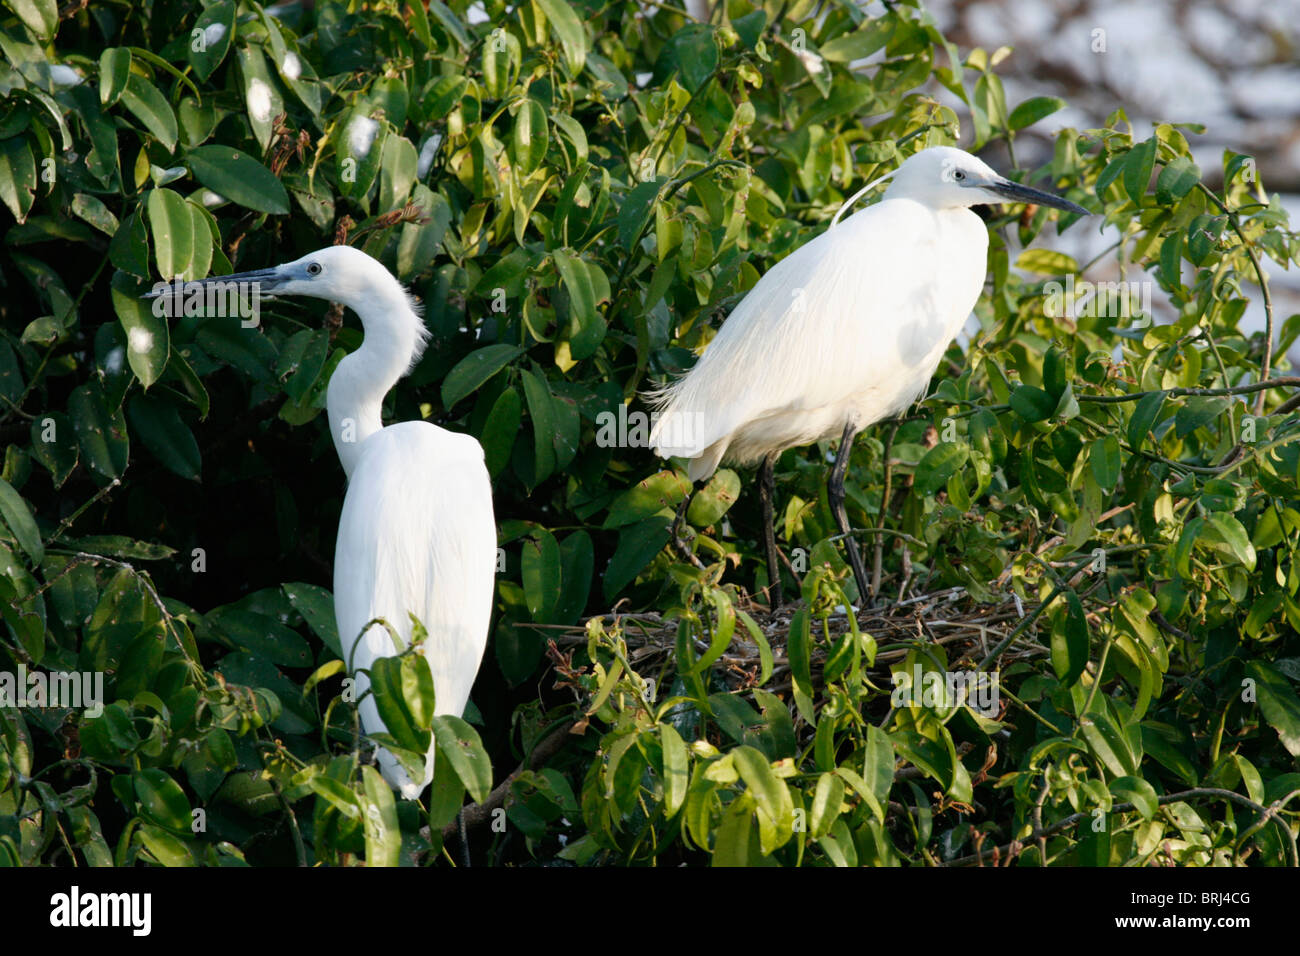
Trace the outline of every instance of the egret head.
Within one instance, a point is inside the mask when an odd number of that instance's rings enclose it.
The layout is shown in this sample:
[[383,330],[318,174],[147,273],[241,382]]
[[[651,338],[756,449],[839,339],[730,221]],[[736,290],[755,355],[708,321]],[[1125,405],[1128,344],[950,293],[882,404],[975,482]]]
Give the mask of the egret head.
[[[243,283],[255,290],[258,296],[307,296],[342,303],[355,311],[377,292],[388,287],[401,287],[382,264],[361,250],[344,245],[323,248],[293,261],[269,268],[197,280],[197,285]],[[146,294],[146,299],[168,294],[168,288]]]
[[894,174],[884,198],[909,198],[936,209],[963,208],[981,204],[1012,202],[1045,205],[1083,215],[1089,214],[1086,209],[1059,196],[1013,182],[1001,176],[975,156],[954,147],[930,147],[905,160]]

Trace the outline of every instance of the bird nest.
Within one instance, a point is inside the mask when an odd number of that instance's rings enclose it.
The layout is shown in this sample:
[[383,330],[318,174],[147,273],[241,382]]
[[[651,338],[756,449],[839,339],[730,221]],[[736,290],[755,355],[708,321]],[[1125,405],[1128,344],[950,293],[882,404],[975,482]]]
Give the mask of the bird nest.
[[[950,587],[893,603],[855,610],[858,628],[876,639],[877,652],[873,674],[888,683],[888,669],[917,647],[943,647],[950,671],[976,666],[1009,637],[1013,639],[997,658],[1000,666],[1050,653],[1036,638],[1033,625],[1012,636],[1034,608],[1025,606],[1015,594],[993,603],[978,601],[963,588]],[[644,676],[656,675],[660,687],[673,676],[679,619],[654,612],[615,612],[598,617],[607,630],[618,629],[627,645],[629,663]],[[735,604],[757,623],[773,652],[773,673],[764,688],[777,692],[790,687],[790,666],[786,651],[792,618],[801,606],[789,605],[773,610],[744,597]],[[734,691],[757,685],[762,654],[745,627],[737,626],[729,646],[714,665],[714,672]],[[553,662],[568,661],[573,648],[587,644],[586,626],[556,627],[533,625],[549,634]],[[849,630],[849,619],[841,608],[827,618],[825,627],[833,642]],[[813,680],[820,684],[821,666],[826,657],[825,644],[818,642],[812,651]],[[822,634],[820,621],[813,620],[814,635]],[[697,654],[708,649],[704,642],[696,641]]]

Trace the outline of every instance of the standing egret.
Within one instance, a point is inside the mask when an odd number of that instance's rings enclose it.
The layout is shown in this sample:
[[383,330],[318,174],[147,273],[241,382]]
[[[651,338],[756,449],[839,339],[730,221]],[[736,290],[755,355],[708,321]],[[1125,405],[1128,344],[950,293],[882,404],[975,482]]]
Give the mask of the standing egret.
[[[415,301],[379,262],[356,248],[335,245],[272,268],[200,280],[200,286],[249,283],[257,295],[303,295],[341,303],[359,315],[364,331],[363,345],[339,363],[327,385],[326,402],[330,430],[348,485],[338,527],[334,572],[335,615],[346,662],[354,676],[362,728],[368,733],[385,732],[366,673],[377,659],[398,654],[390,633],[374,620],[384,619],[409,647],[413,613],[428,632],[421,652],[433,675],[437,715],[462,715],[486,645],[496,566],[496,534],[490,481],[481,446],[475,439],[420,420],[383,426],[380,413],[385,395],[420,357],[428,336]],[[377,757],[382,776],[407,799],[416,799],[432,779],[435,749],[431,740],[422,780],[412,780],[391,753],[379,747]]]
[[969,206],[1010,201],[1039,204],[1086,215],[1087,210],[1063,198],[1004,179],[970,153],[951,147],[931,147],[901,163],[882,200],[836,224],[769,269],[735,308],[692,369],[686,375],[649,397],[659,413],[649,443],[661,456],[689,458],[688,477],[693,483],[709,477],[723,460],[739,465],[761,463],[760,485],[767,565],[776,605],[782,601],[772,502],[775,460],[783,450],[839,436],[840,444],[828,481],[829,503],[848,554],[861,598],[869,596],[868,579],[845,512],[843,483],[854,437],[867,426],[905,409],[924,392],[944,352],[977,303],[986,276],[987,228]]

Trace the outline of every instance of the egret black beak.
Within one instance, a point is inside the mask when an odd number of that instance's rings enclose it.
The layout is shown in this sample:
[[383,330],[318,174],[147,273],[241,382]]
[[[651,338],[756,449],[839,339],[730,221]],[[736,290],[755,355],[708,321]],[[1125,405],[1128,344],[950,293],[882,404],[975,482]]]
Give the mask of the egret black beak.
[[281,273],[278,267],[269,268],[221,276],[214,276],[197,280],[168,282],[164,287],[155,289],[142,295],[142,299],[153,299],[163,296],[188,292],[196,287],[203,289],[213,286],[229,287],[228,284],[240,284],[240,288],[256,290],[258,296],[270,296],[289,278]]
[[1048,206],[1082,215],[1090,215],[1088,210],[1057,195],[1004,179],[984,187],[987,191],[1013,202]]

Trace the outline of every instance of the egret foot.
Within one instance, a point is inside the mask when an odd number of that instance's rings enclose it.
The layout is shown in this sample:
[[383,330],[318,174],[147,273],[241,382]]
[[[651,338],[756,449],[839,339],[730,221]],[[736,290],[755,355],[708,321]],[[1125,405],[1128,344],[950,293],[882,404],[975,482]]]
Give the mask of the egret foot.
[[859,601],[865,603],[870,599],[871,593],[869,581],[856,540],[852,536],[845,508],[844,479],[851,454],[853,440],[859,430],[851,423],[844,428],[837,454],[828,483],[828,495],[830,506],[838,528],[844,540],[859,593]]

